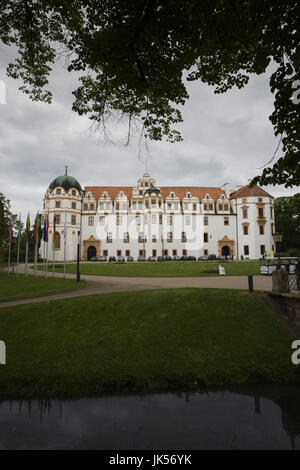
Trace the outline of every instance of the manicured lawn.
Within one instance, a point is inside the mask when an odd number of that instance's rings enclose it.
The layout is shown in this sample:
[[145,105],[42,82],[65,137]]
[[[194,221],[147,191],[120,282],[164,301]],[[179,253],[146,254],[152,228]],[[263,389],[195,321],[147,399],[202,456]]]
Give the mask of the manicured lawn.
[[300,380],[300,368],[291,364],[291,334],[283,329],[274,313],[268,310],[258,294],[250,294],[246,291],[213,289],[173,289],[96,295],[0,309],[0,339],[6,342],[8,364],[0,366],[0,396],[4,398],[25,397],[69,397],[98,395],[103,393],[144,392],[163,390],[183,390],[232,384],[295,381]]
[[26,276],[20,274],[18,277],[10,273],[10,277],[6,272],[0,272],[0,302],[4,302],[12,300],[17,300],[42,296],[54,294],[79,288],[87,284],[84,280],[78,284],[74,279],[52,278],[50,273],[47,280],[39,276],[36,278],[32,276],[24,277]]
[[[89,275],[110,276],[149,277],[186,277],[209,276],[219,276],[219,265],[224,266],[226,274],[231,276],[236,275],[242,275],[259,274],[259,265],[258,261],[234,262],[228,262],[208,261],[204,262],[197,261],[193,262],[138,262],[121,264],[113,263],[103,263],[97,262],[81,263],[80,268],[80,273]],[[66,273],[76,273],[76,264],[66,264]],[[63,264],[56,265],[56,272],[63,272]]]

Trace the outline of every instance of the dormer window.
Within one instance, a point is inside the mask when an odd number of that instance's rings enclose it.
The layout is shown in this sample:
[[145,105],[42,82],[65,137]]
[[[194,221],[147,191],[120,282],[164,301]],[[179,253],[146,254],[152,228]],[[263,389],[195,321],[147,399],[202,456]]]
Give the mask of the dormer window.
[[76,191],[74,190],[72,190],[72,196],[76,196]]
[[59,187],[56,191],[56,194],[61,194],[61,190]]

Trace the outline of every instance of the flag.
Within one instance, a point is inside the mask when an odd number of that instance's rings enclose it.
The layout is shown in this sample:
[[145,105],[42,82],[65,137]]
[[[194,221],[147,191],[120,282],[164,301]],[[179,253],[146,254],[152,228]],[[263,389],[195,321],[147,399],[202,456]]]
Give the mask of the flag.
[[38,240],[39,219],[39,213],[38,211],[35,219],[34,228],[34,240],[36,244]]
[[49,214],[47,214],[47,218],[46,229],[46,240],[48,243],[49,233]]
[[25,236],[25,240],[27,244],[29,240],[30,228],[30,217],[28,212],[28,214],[26,223]]
[[43,236],[43,240],[44,242],[48,242],[49,223],[49,220],[48,213],[44,220]]

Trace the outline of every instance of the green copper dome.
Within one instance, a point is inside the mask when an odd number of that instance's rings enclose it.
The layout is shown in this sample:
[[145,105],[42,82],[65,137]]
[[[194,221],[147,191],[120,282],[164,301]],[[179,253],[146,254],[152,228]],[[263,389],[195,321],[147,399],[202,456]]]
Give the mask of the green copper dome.
[[52,192],[55,188],[60,187],[61,187],[67,192],[72,188],[77,189],[81,194],[82,190],[81,186],[79,183],[75,178],[67,174],[67,168],[66,166],[65,174],[57,177],[50,183],[49,188],[50,192]]

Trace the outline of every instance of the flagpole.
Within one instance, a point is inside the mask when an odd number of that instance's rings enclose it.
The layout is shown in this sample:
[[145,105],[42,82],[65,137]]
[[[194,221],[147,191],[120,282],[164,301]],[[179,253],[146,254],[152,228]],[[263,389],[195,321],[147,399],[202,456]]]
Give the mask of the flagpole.
[[36,216],[34,228],[35,247],[34,260],[34,274],[36,278],[37,276],[37,259],[38,237],[39,219],[39,211]]
[[54,243],[56,242],[53,242],[53,276],[54,278],[55,268],[55,247]]
[[11,254],[11,246],[12,230],[12,225],[10,221],[9,228],[9,245],[8,262],[8,277],[10,274],[10,270]]
[[49,235],[49,212],[47,213],[46,230],[46,237],[45,237],[47,245],[46,252],[46,280],[48,277],[48,261],[49,243],[49,239],[48,241]]
[[46,251],[46,280],[48,276],[48,247],[49,243],[47,240]]
[[25,231],[26,239],[26,244],[25,261],[25,277],[27,277],[28,267],[28,252],[29,238],[30,224],[30,220],[29,211],[28,214],[26,225],[26,233]]
[[16,273],[18,279],[19,271],[18,273],[19,261],[20,248],[21,232],[21,215],[19,212],[19,216],[18,233],[18,238],[17,255],[17,262]]
[[65,211],[64,218],[64,279],[66,276],[66,218],[67,214]]
[[28,261],[28,241],[26,241],[26,246],[25,261],[25,277],[27,277],[27,273]]
[[54,214],[53,225],[52,243],[53,262],[53,276],[54,278],[55,268],[55,253],[56,235],[56,229],[55,216]]
[[43,240],[43,277],[45,277],[45,240]]

